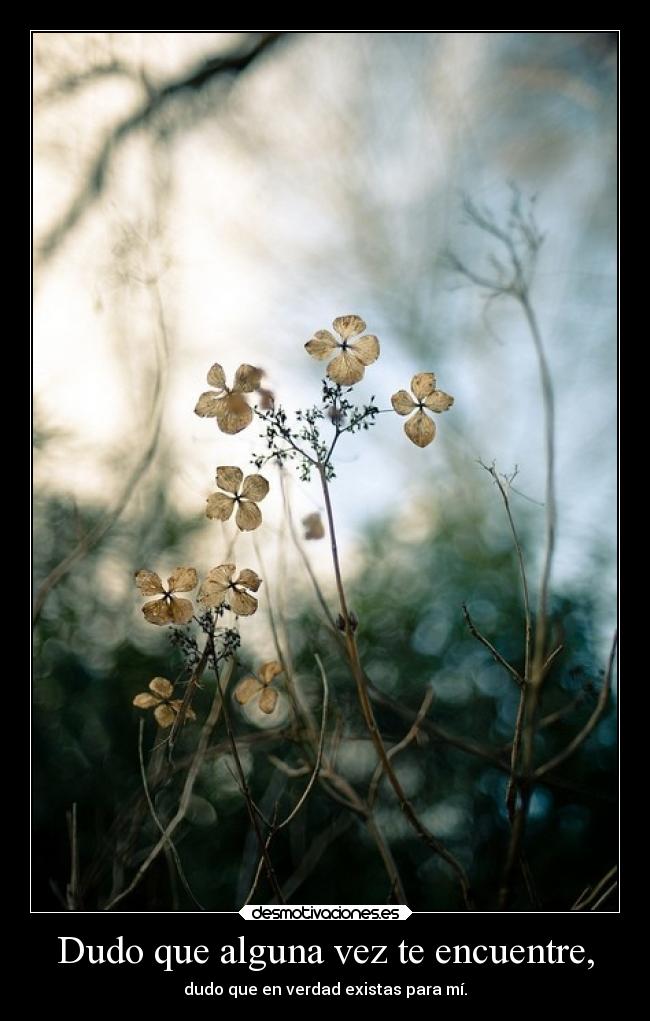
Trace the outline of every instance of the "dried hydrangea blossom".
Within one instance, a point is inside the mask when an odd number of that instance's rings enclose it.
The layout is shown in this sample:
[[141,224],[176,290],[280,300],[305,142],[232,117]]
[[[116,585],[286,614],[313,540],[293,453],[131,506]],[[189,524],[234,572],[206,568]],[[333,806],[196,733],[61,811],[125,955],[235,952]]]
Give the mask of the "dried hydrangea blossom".
[[271,686],[274,678],[283,672],[283,666],[278,661],[271,661],[263,664],[258,671],[257,677],[250,675],[244,678],[237,686],[234,693],[236,701],[243,706],[255,701],[262,712],[268,715],[272,714],[277,704],[278,698],[278,691]]
[[231,517],[234,508],[237,507],[235,519],[238,528],[243,531],[255,530],[262,522],[262,516],[257,504],[269,493],[269,483],[262,475],[254,474],[244,477],[242,471],[237,467],[219,466],[216,472],[216,484],[222,491],[208,496],[206,513],[208,518],[226,521]]
[[203,605],[210,608],[217,608],[227,602],[234,613],[241,616],[246,616],[254,614],[258,607],[258,601],[249,593],[258,591],[262,581],[256,573],[249,569],[242,569],[236,579],[234,577],[236,569],[235,564],[224,564],[210,570],[199,591],[198,600]]
[[347,315],[336,318],[333,323],[333,328],[341,339],[337,340],[329,331],[323,330],[317,331],[312,339],[304,345],[310,355],[320,361],[331,357],[338,348],[340,352],[330,361],[326,371],[327,377],[337,384],[346,386],[355,384],[363,378],[366,367],[376,361],[380,353],[380,347],[377,337],[373,335],[358,336],[366,329],[366,323],[357,315]]
[[302,519],[302,524],[304,528],[304,540],[318,540],[323,538],[325,534],[325,530],[320,513],[315,512],[308,515]]
[[142,596],[157,595],[161,597],[143,604],[142,611],[147,621],[153,624],[160,625],[172,624],[181,625],[188,623],[193,616],[193,605],[190,600],[176,597],[174,593],[191,591],[199,583],[195,568],[177,567],[167,580],[167,589],[165,589],[158,574],[144,568],[135,573],[135,582]]
[[[182,707],[182,700],[178,699],[173,700],[171,697],[173,693],[173,685],[168,679],[161,677],[155,677],[149,684],[149,692],[141,692],[133,698],[133,705],[142,709],[153,709],[155,719],[160,727],[167,728],[171,726]],[[186,707],[185,714],[185,720],[196,720],[196,714],[190,707]]]
[[232,388],[227,387],[225,374],[221,365],[215,363],[208,372],[207,382],[216,389],[200,394],[194,413],[201,417],[215,417],[220,430],[229,434],[235,434],[246,428],[252,422],[253,412],[243,394],[254,392],[259,388],[263,371],[248,364],[241,364],[236,372]]
[[437,413],[448,410],[454,404],[454,398],[446,393],[436,389],[436,378],[433,373],[423,372],[415,375],[411,382],[411,390],[415,400],[406,390],[400,390],[391,397],[391,402],[394,409],[401,416],[411,416],[404,424],[404,430],[411,441],[422,449],[433,441],[436,431],[435,423],[426,413],[424,409]]

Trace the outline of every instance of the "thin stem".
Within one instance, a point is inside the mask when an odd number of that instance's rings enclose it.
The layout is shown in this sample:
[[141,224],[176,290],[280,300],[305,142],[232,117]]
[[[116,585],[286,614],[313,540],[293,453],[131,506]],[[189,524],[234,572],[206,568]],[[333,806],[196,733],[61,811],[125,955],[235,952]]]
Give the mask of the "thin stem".
[[524,680],[517,669],[505,659],[505,658],[487,638],[478,630],[471,617],[467,608],[466,604],[462,604],[462,611],[466,622],[471,634],[482,644],[486,647],[496,662],[500,664],[510,675],[515,681],[520,688],[524,685]]
[[356,685],[360,705],[365,722],[385,773],[397,797],[403,813],[414,830],[433,851],[451,866],[456,875],[460,885],[465,906],[469,909],[473,907],[468,878],[463,867],[439,839],[434,836],[420,820],[407,797],[398,778],[393,769],[376,722],[370,701],[364,673],[360,660],[354,632],[350,618],[341,574],[334,520],[325,466],[318,466],[328,519],[332,557],[341,613],[344,621],[346,644],[350,666]]

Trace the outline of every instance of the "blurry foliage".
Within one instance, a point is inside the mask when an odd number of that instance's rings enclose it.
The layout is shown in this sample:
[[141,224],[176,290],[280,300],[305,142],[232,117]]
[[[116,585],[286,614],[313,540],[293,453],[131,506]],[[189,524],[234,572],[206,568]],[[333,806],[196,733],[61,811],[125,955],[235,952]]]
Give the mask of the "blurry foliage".
[[[134,601],[131,580],[143,538],[170,553],[187,538],[193,525],[178,518],[155,498],[156,516],[133,532],[121,527],[105,547],[91,554],[51,594],[36,630],[34,733],[34,906],[38,909],[61,909],[51,884],[64,891],[71,865],[65,813],[77,802],[83,907],[96,909],[108,895],[115,868],[133,869],[158,837],[143,802],[137,755],[137,713],[130,699],[154,675],[174,676],[183,664],[163,632],[146,643],[130,633]],[[359,647],[369,677],[382,692],[416,710],[429,684],[435,695],[428,717],[450,734],[498,752],[505,750],[513,729],[518,693],[508,676],[468,632],[460,608],[466,601],[476,623],[516,665],[520,665],[523,628],[516,563],[504,529],[499,542],[490,501],[497,499],[486,479],[484,504],[455,501],[450,490],[425,497],[398,520],[376,522],[365,538],[350,602],[359,620]],[[612,708],[585,746],[547,784],[536,787],[525,844],[543,908],[566,908],[616,860],[616,717]],[[424,732],[396,761],[398,774],[416,808],[470,871],[480,908],[492,908],[509,833],[504,807],[506,773]],[[220,728],[214,738],[218,753],[205,762],[177,847],[192,890],[207,909],[234,909],[247,893],[257,853]],[[353,784],[368,781],[377,761],[358,710],[354,688],[335,639],[307,588],[289,600],[295,614],[287,623],[296,675],[318,714],[320,688],[312,653],[320,650],[332,687],[331,731],[341,728],[337,767]],[[543,715],[556,711],[586,688],[580,705],[539,736],[539,755],[545,759],[566,743],[594,705],[589,682],[601,683],[593,607],[587,592],[570,592],[557,599],[552,608],[557,635],[564,645],[545,688]],[[383,902],[389,897],[386,874],[364,827],[355,820],[329,847],[299,890],[301,902]],[[412,906],[423,910],[458,909],[458,891],[450,874],[408,830],[391,790],[382,782],[376,818],[390,842]],[[288,812],[307,780],[283,776],[267,758],[268,751],[293,767],[301,760],[287,730],[257,731],[232,704],[238,736],[251,739],[241,756],[258,805],[270,815],[276,801]],[[284,882],[345,811],[316,786],[300,816],[274,843],[273,865]],[[44,552],[36,573],[45,573],[75,535],[76,513],[57,498],[39,502],[36,549]],[[130,909],[193,908],[161,856],[127,903]],[[401,739],[409,725],[383,706],[377,714],[388,745]],[[183,768],[156,796],[159,814],[174,814],[183,773]],[[108,568],[123,575],[126,595],[111,602],[100,582]],[[175,754],[180,767],[192,750],[198,730],[187,727]],[[195,707],[200,717],[206,714],[213,682],[207,678]],[[134,835],[135,853],[120,863],[121,841]],[[256,660],[243,635],[242,664]],[[530,906],[520,888],[513,909]],[[144,746],[150,747],[155,730],[148,722]],[[258,896],[269,896],[264,879]]]

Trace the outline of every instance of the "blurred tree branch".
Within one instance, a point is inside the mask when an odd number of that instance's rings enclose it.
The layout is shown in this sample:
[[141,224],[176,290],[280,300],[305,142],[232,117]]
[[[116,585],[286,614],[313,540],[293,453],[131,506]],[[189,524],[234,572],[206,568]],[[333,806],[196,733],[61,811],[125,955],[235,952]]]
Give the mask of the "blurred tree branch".
[[[82,185],[60,218],[46,233],[37,246],[38,258],[43,261],[49,259],[102,193],[110,167],[116,154],[124,142],[135,132],[148,125],[159,112],[183,93],[196,94],[217,78],[223,78],[230,85],[253,64],[265,52],[288,33],[282,32],[267,32],[259,34],[249,34],[231,51],[208,58],[183,75],[169,80],[156,89],[149,87],[146,100],[126,117],[114,126],[104,139],[84,178]],[[62,91],[70,92],[69,82]]]

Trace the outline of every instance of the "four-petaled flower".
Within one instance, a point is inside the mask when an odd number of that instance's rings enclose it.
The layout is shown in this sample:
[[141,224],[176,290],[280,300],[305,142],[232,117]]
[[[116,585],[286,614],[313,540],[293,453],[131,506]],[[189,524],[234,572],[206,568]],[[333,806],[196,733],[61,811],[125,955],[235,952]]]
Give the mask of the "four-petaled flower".
[[391,402],[394,409],[401,416],[411,415],[404,425],[405,433],[413,443],[422,448],[433,442],[436,431],[435,422],[425,413],[424,409],[437,413],[448,410],[454,404],[454,398],[446,393],[436,389],[436,378],[433,373],[423,372],[415,375],[411,382],[411,388],[415,401],[406,390],[400,390],[391,397]]
[[247,616],[256,613],[258,602],[246,589],[256,592],[263,582],[256,573],[249,569],[242,569],[236,579],[234,577],[236,569],[235,564],[224,564],[210,570],[199,591],[198,601],[208,608],[216,608],[227,602],[234,613],[241,616]]
[[[155,718],[160,727],[165,728],[170,727],[181,710],[183,700],[171,698],[173,691],[173,685],[168,679],[161,677],[155,677],[148,685],[150,691],[140,693],[133,698],[133,705],[142,709],[153,709]],[[196,720],[196,714],[190,707],[186,707],[184,716],[185,720]]]
[[283,666],[278,661],[271,661],[263,664],[258,671],[257,677],[250,675],[246,677],[237,685],[234,695],[239,704],[246,705],[255,701],[261,711],[268,715],[272,714],[278,701],[278,691],[271,686],[274,678],[283,672]]
[[366,329],[366,323],[357,315],[347,315],[336,318],[333,323],[333,328],[342,340],[337,340],[329,331],[321,330],[316,332],[313,339],[305,344],[305,348],[310,355],[319,360],[325,360],[339,348],[340,352],[330,361],[326,371],[327,376],[335,383],[346,386],[355,384],[363,378],[366,366],[370,365],[379,357],[380,349],[377,337],[373,335],[357,336]]
[[246,428],[252,421],[253,413],[243,394],[254,392],[261,384],[262,370],[247,364],[240,365],[236,372],[232,388],[227,387],[225,374],[221,365],[215,363],[208,372],[207,382],[216,389],[202,393],[195,408],[195,413],[201,417],[215,417],[220,430],[229,434],[235,434]]
[[167,589],[165,589],[158,574],[144,568],[135,573],[135,582],[142,596],[156,595],[160,597],[143,604],[142,611],[146,620],[153,624],[160,625],[172,624],[181,625],[187,624],[191,620],[193,613],[193,605],[190,600],[176,597],[174,592],[188,592],[195,588],[198,583],[197,571],[193,568],[177,567],[167,580]]
[[269,490],[269,483],[263,476],[255,474],[244,477],[242,471],[237,467],[219,466],[216,472],[216,482],[218,487],[226,492],[218,492],[208,496],[206,513],[208,518],[226,521],[231,517],[234,508],[237,507],[235,519],[238,528],[243,531],[255,530],[262,522],[262,516],[257,503],[264,499]]

